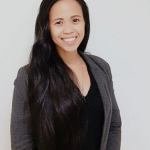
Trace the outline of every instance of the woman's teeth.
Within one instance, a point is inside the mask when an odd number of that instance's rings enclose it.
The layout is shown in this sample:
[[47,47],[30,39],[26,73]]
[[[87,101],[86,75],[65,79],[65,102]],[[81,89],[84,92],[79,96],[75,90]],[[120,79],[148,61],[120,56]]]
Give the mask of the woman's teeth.
[[71,42],[75,40],[77,38],[75,37],[73,38],[68,38],[62,39],[67,42]]

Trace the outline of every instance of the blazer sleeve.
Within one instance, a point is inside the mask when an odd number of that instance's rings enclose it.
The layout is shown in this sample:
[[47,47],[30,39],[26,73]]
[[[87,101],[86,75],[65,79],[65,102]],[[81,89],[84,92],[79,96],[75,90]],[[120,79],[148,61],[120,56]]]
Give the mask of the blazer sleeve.
[[115,97],[113,85],[111,70],[109,65],[107,62],[107,66],[110,84],[110,92],[112,100],[112,115],[110,127],[108,138],[107,144],[106,146],[106,150],[120,150],[121,144],[121,127],[122,123],[121,121],[120,110],[119,110],[117,102]]
[[32,150],[32,142],[31,133],[28,129],[28,121],[30,116],[29,109],[27,101],[27,73],[25,67],[21,67],[18,72],[17,77],[14,82],[14,87],[12,104],[11,117],[10,131],[11,137],[11,149],[14,150]]

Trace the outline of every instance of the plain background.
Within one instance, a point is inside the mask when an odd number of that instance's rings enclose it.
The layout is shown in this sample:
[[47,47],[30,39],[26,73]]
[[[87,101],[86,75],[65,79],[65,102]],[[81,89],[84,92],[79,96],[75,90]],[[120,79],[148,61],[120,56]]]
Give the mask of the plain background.
[[[116,96],[120,110],[122,119],[122,137],[121,150],[149,150],[150,148],[149,144],[150,138],[150,116],[149,118],[150,110],[150,43],[150,0],[126,0],[122,1],[120,0],[116,1],[86,0],[90,10],[91,28],[91,34],[87,49],[87,51],[99,56],[106,60],[110,65],[112,70],[114,86]],[[14,85],[13,84],[19,68],[27,63],[29,55],[34,39],[34,31],[35,21],[41,0],[27,0],[23,1],[19,0],[0,0],[0,150],[10,150],[10,120],[12,97]]]

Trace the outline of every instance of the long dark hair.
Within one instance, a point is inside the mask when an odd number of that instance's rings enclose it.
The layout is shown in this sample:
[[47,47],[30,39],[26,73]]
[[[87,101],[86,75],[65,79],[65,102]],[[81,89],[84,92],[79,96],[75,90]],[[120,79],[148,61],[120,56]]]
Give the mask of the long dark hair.
[[[49,13],[51,6],[59,0],[43,0],[40,6],[38,15],[36,20],[35,33],[35,39],[30,56],[28,68],[28,88],[27,93],[30,112],[31,116],[29,122],[29,130],[31,131],[33,140],[33,150],[80,150],[82,140],[85,135],[87,128],[87,120],[85,116],[84,102],[81,93],[79,89],[75,83],[75,75],[72,71],[63,61],[59,55],[53,42],[48,28]],[[84,52],[89,38],[90,29],[90,25],[88,8],[84,0],[76,0],[80,5],[82,9],[83,15],[85,22],[85,34],[84,38],[78,47],[78,51]]]

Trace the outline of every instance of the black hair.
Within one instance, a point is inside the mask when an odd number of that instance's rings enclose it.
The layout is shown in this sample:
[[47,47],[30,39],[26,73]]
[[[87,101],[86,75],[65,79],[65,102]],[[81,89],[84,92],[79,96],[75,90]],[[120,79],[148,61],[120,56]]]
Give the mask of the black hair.
[[[74,76],[75,76],[71,69],[65,64],[59,55],[57,51],[54,43],[50,35],[49,28],[48,29],[49,12],[54,3],[60,0],[43,0],[41,3],[36,21],[35,30],[35,39],[30,56],[28,67],[28,85],[27,94],[30,112],[31,116],[29,122],[29,129],[31,132],[33,140],[33,150],[80,150],[83,138],[85,136],[87,129],[87,121],[85,113],[83,97],[78,87],[76,86]],[[85,23],[85,34],[83,39],[78,48],[78,51],[84,52],[86,48],[89,37],[90,29],[89,13],[88,8],[84,0],[76,0],[81,6]]]

